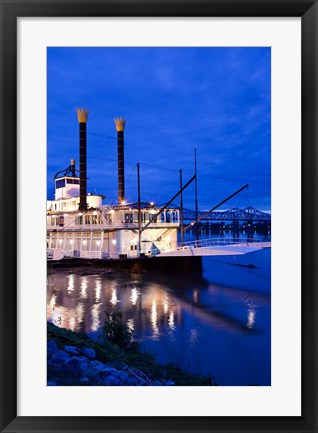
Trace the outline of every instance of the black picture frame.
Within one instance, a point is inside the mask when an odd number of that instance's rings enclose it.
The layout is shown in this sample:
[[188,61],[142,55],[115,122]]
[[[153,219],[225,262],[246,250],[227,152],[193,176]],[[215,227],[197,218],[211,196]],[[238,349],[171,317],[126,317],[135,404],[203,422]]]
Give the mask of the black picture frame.
[[[308,0],[169,0],[147,1],[67,0],[60,2],[53,0],[0,0],[1,22],[1,93],[0,216],[1,345],[1,413],[1,432],[140,432],[249,432],[318,432],[317,413],[317,267],[317,148],[318,94],[317,90],[318,38],[318,1]],[[301,17],[302,81],[302,162],[301,209],[302,219],[302,285],[301,289],[302,303],[302,416],[292,417],[108,417],[17,417],[17,206],[16,202],[17,180],[17,17],[58,17],[126,16],[133,17],[169,16],[194,17],[202,16],[227,17]],[[286,155],[288,155],[288,143],[286,143]]]

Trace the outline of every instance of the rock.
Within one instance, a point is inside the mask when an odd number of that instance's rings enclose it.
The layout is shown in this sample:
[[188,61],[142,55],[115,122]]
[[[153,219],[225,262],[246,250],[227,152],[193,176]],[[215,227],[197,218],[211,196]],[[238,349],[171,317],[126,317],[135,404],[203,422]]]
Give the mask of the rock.
[[120,376],[119,376],[121,381],[126,382],[129,378],[128,374],[123,371],[120,372]]
[[81,374],[87,371],[88,367],[88,362],[87,358],[80,356],[73,356],[65,362],[65,367],[70,371],[74,373]]
[[47,344],[47,354],[49,358],[55,353],[59,350],[57,345],[54,339],[51,339]]
[[48,359],[47,363],[47,367],[54,370],[58,370],[59,368],[54,362],[52,359],[53,358],[49,359]]
[[105,369],[105,364],[104,364],[101,362],[97,360],[93,360],[89,362],[89,364],[90,368],[97,369],[101,371]]
[[94,360],[95,361],[90,361],[87,373],[90,376],[95,377],[99,375],[105,368],[105,364],[101,363],[100,361]]
[[82,377],[79,379],[79,383],[82,385],[88,385],[89,383],[89,379],[86,377]]
[[102,372],[102,375],[105,377],[112,376],[112,375],[117,377],[118,376],[122,374],[117,370],[113,368],[109,367],[106,367],[106,369],[104,365],[104,368]]
[[58,351],[58,347],[55,341],[56,340],[52,338],[47,344],[47,347],[51,349],[51,350]]
[[96,353],[94,349],[83,347],[81,350],[81,354],[84,356],[93,360],[96,358]]
[[108,376],[105,380],[105,382],[104,380],[105,385],[111,386],[115,386],[119,384],[120,382],[119,378],[114,376]]
[[70,357],[70,355],[66,352],[64,350],[60,350],[55,353],[54,354],[51,359],[55,362],[53,363],[60,365],[65,363]]
[[64,350],[67,352],[74,355],[79,355],[79,352],[77,348],[73,346],[66,346],[65,345]]
[[171,380],[166,380],[165,382],[165,386],[175,386],[175,382]]

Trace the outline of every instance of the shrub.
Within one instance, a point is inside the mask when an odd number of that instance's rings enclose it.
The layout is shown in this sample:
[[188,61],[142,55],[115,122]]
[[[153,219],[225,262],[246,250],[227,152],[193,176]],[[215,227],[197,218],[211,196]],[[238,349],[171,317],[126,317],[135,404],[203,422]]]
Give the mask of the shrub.
[[102,335],[110,340],[120,347],[125,349],[129,348],[132,344],[133,340],[133,333],[126,323],[123,322],[122,313],[120,312],[116,312],[112,313],[106,312],[106,317],[105,322],[103,328]]

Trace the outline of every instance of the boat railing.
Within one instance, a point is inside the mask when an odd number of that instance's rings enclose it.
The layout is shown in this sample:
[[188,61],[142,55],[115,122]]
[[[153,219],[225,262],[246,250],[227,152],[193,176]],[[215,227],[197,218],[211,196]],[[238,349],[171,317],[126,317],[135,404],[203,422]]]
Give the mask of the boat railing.
[[219,246],[250,246],[250,244],[260,244],[262,239],[254,238],[211,238],[207,239],[201,239],[193,241],[183,242],[185,243],[171,243],[171,250],[178,250],[194,248],[203,248]]
[[[77,224],[73,224],[61,226],[57,225],[47,225],[47,230],[56,230],[57,232],[61,232],[69,230],[96,230],[119,229],[139,229],[139,223],[105,223],[103,224],[83,224],[81,225]],[[174,228],[179,227],[179,222],[168,223],[164,223],[158,222],[156,223],[152,223],[147,226],[147,228]],[[141,225],[142,229],[147,223],[142,223]]]

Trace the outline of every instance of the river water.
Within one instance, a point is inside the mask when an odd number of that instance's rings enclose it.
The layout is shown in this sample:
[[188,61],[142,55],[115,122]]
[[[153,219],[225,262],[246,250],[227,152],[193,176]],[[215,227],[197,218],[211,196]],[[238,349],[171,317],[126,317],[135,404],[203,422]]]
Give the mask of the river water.
[[123,313],[123,317],[134,332],[134,339],[145,349],[154,353],[159,362],[173,362],[191,372],[212,375],[216,383],[221,386],[271,385],[271,379],[271,326],[270,248],[241,256],[231,257],[203,257],[203,275],[173,274],[136,274],[116,273],[100,274],[82,271],[50,271],[48,278],[47,301],[47,319],[59,326],[95,335],[104,324],[105,312],[119,311]]

